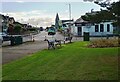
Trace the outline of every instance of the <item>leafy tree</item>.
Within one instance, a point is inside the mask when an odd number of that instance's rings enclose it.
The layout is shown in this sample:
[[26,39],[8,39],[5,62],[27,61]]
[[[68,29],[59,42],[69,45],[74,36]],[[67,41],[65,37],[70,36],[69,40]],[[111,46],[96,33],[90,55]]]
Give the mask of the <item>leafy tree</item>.
[[112,13],[109,12],[111,11],[106,10],[102,10],[99,12],[94,13],[96,14],[87,14],[86,12],[86,15],[82,16],[83,19],[87,21],[89,21],[93,23],[99,23],[103,21],[106,21],[115,19],[115,18]]
[[116,22],[115,21],[114,25],[120,28],[120,0],[119,2],[113,3],[111,7],[108,8],[109,11],[114,15]]
[[14,34],[20,34],[21,32],[22,26],[17,24],[17,25],[14,26]]
[[94,1],[94,3],[100,5],[102,7],[106,8],[106,10],[100,10],[102,11],[95,13],[97,14],[91,15],[85,14],[87,15],[82,16],[83,19],[88,21],[98,23],[102,21],[110,20],[114,20],[113,25],[113,26],[117,28],[116,30],[117,30],[119,34],[120,32],[120,0],[117,2],[110,3],[110,0],[83,0],[86,1]]
[[118,31],[119,34],[120,32],[120,1],[112,3],[109,7],[106,7],[110,14],[113,14],[111,15],[115,17],[113,18],[115,21],[113,24],[113,26],[115,26],[117,31]]

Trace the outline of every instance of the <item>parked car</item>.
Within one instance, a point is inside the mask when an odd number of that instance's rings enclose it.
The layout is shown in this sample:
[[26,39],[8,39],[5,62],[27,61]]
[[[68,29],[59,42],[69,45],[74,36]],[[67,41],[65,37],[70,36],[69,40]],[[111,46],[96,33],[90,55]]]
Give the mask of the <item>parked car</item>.
[[9,41],[10,39],[8,38],[10,38],[6,33],[2,32],[0,32],[0,42],[2,43],[4,41]]
[[56,31],[54,27],[49,27],[48,31],[48,35],[55,35],[56,33]]
[[0,32],[0,45],[3,41],[2,32],[1,34]]
[[44,30],[43,27],[40,27],[39,30],[42,31]]

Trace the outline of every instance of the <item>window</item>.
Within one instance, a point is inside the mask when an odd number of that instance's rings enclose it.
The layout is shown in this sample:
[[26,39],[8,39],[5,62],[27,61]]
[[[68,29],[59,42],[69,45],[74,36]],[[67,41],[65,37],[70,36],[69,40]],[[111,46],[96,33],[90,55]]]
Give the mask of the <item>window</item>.
[[99,26],[97,25],[95,25],[95,32],[99,32]]
[[110,24],[107,24],[107,32],[110,32]]
[[100,32],[104,32],[104,25],[102,24],[100,24]]

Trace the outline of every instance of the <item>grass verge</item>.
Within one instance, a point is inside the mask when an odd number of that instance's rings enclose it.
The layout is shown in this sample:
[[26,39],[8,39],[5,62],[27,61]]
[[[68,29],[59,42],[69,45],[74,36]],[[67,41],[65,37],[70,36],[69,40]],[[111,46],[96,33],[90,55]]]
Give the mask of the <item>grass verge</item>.
[[8,64],[3,65],[3,74],[2,76],[3,80],[117,80],[118,78],[118,48],[87,48],[87,45],[90,43],[88,42],[74,42],[76,43],[67,44],[62,46],[62,48],[54,50],[44,50],[33,54],[25,57],[16,61],[12,62]]

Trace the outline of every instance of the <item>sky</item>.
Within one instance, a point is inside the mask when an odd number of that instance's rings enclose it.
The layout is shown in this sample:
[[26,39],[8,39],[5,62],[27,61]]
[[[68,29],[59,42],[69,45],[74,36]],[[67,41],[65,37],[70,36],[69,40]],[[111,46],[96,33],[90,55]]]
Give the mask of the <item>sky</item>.
[[91,9],[95,9],[92,11],[100,11],[100,7],[101,8],[99,5],[95,4],[92,2],[85,1],[85,3],[83,0],[79,1],[77,0],[73,0],[74,2],[67,0],[67,3],[65,0],[60,2],[55,2],[51,0],[50,2],[37,0],[38,1],[22,1],[8,0],[10,1],[5,0],[1,2],[0,5],[3,5],[1,6],[0,7],[0,13],[6,15],[11,16],[9,17],[14,17],[16,22],[17,21],[23,23],[28,23],[35,26],[40,27],[45,27],[50,26],[50,25],[55,23],[55,18],[57,13],[59,14],[59,18],[62,20],[69,19],[69,6],[67,5],[71,4],[71,16],[72,16],[71,18],[75,20],[79,18],[80,18],[80,16],[85,14],[86,13],[91,11]]

